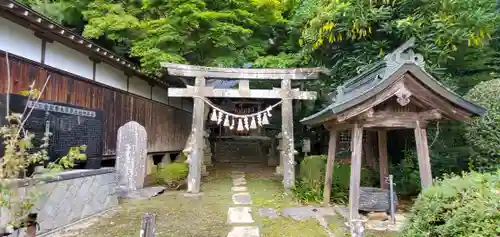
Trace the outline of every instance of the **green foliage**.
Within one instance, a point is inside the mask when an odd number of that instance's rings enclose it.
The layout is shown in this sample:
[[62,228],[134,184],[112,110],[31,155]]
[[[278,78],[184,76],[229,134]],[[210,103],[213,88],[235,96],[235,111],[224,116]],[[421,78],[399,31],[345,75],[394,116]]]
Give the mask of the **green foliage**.
[[162,166],[159,166],[157,170],[152,174],[155,179],[157,183],[166,185],[172,189],[177,189],[186,182],[185,181],[188,174],[189,169],[187,164],[183,162],[176,162]]
[[489,110],[486,115],[468,122],[466,128],[466,138],[473,148],[478,154],[474,158],[476,166],[480,168],[485,167],[489,167],[498,168],[500,164],[500,83],[500,79],[496,79],[480,83],[470,90],[466,97]]
[[416,151],[407,149],[405,152],[404,157],[399,163],[390,165],[390,174],[393,174],[394,182],[396,185],[395,189],[398,194],[405,197],[409,197],[417,195],[421,189],[419,168],[417,158]]
[[447,177],[437,182],[432,186],[424,190],[420,195],[412,208],[411,213],[403,232],[403,237],[420,237],[431,236],[454,237],[489,237],[498,236],[500,232],[498,225],[500,222],[500,213],[498,209],[500,198],[498,191],[500,188],[500,170],[490,173],[473,173]]
[[[323,189],[324,187],[327,157],[326,155],[319,155],[315,156],[308,156],[300,163],[299,179],[294,190],[294,192],[298,199],[304,202],[320,202],[323,198]],[[348,196],[350,177],[350,165],[346,164],[335,164],[332,179],[332,183],[331,200],[335,202],[343,203],[347,200]],[[361,186],[371,187],[376,184],[376,174],[368,168],[362,168],[361,173]]]
[[149,72],[157,72],[162,61],[217,66],[240,66],[255,59],[264,53],[270,46],[269,38],[273,37],[272,26],[285,23],[281,13],[284,9],[283,4],[278,0],[228,1],[177,0],[171,1],[162,0],[150,1],[115,1],[93,0],[82,12],[88,23],[85,27],[84,36],[92,38],[98,38],[104,36],[118,44],[122,44],[130,47],[130,55],[139,58],[143,69]]
[[86,151],[87,147],[86,145],[82,145],[80,146],[70,147],[68,153],[64,156],[60,158],[56,162],[48,164],[48,168],[53,170],[60,171],[60,170],[73,168],[75,166],[75,162],[80,161],[86,160],[87,156],[85,155],[87,154],[81,153]]

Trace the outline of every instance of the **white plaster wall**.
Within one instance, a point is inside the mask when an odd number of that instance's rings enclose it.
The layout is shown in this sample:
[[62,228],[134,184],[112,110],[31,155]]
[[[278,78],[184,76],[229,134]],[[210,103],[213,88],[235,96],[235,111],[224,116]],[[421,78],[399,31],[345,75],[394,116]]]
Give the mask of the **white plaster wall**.
[[127,91],[127,76],[121,71],[105,63],[98,63],[96,66],[96,81],[121,90]]
[[129,79],[129,92],[151,99],[151,87],[148,83],[148,82],[137,77],[134,76]]
[[93,75],[93,62],[85,55],[77,51],[56,42],[51,43],[47,43],[46,47],[45,58],[45,64],[71,73],[77,75],[81,76],[88,79],[92,79]]
[[34,36],[34,32],[8,20],[4,18],[0,17],[0,49],[8,52],[37,62],[41,62],[42,40]]
[[157,86],[153,86],[153,94],[152,99],[159,102],[163,103],[168,104],[168,102],[167,89],[162,87]]

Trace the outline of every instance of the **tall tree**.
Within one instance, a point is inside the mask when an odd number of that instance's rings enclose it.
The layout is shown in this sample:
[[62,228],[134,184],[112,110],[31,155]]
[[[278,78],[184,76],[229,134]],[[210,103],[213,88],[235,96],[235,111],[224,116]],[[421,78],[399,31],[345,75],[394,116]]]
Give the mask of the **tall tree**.
[[282,15],[285,6],[278,0],[260,0],[248,1],[244,0],[228,1],[174,0],[115,1],[93,0],[83,14],[88,23],[85,27],[84,36],[92,38],[98,38],[104,36],[118,44],[130,47],[130,56],[139,57],[143,68],[150,72],[155,72],[159,67],[161,61],[221,66],[240,66],[255,59],[266,52],[271,46],[275,27],[286,23]]

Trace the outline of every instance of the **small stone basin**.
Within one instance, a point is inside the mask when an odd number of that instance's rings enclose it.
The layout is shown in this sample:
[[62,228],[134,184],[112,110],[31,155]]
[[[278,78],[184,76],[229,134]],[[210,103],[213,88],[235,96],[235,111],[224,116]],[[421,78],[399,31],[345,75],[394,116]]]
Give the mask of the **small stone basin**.
[[[367,212],[390,212],[390,207],[389,190],[379,188],[367,187],[361,187],[360,189],[359,210]],[[393,197],[394,207],[397,208],[397,196],[394,192]]]

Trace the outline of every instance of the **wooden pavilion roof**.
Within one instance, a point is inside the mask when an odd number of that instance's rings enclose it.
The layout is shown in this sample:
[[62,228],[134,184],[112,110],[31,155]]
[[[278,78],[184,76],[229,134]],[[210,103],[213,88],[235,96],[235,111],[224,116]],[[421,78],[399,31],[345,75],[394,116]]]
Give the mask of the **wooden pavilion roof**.
[[412,49],[414,45],[414,39],[411,39],[389,54],[385,56],[383,60],[369,66],[357,76],[338,87],[332,99],[332,103],[319,112],[301,120],[302,123],[310,125],[317,125],[335,119],[337,124],[359,115],[388,100],[395,96],[406,94],[408,100],[419,107],[421,111],[435,111],[441,114],[446,118],[460,120],[465,120],[471,117],[486,114],[487,110],[463,98],[459,95],[450,90],[440,83],[429,73],[425,71],[425,63],[422,55],[414,53]]

